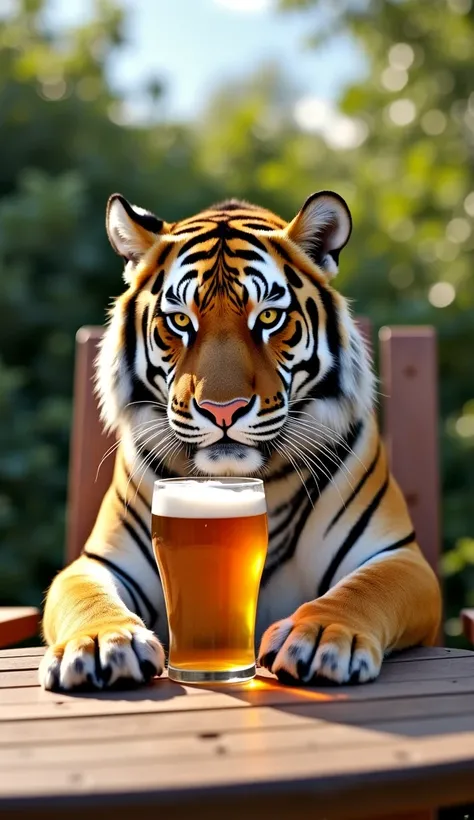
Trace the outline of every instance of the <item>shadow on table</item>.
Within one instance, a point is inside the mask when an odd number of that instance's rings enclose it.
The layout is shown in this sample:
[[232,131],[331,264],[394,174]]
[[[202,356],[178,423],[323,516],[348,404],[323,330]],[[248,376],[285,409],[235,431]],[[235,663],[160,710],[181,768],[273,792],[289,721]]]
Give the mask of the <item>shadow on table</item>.
[[444,649],[436,650],[438,657],[433,657],[433,650],[418,650],[399,653],[384,663],[379,679],[371,683],[341,686],[322,681],[316,686],[301,686],[279,681],[264,670],[260,670],[255,679],[244,685],[221,687],[217,690],[255,706],[265,706],[294,715],[335,724],[342,724],[405,737],[423,737],[474,732],[474,653],[458,653],[454,650]]
[[[430,649],[424,657],[423,650],[405,652],[385,662],[379,679],[373,683],[339,687],[323,681],[316,686],[301,686],[282,683],[264,670],[260,670],[254,680],[243,684],[183,686],[166,678],[156,679],[148,687],[125,690],[115,689],[92,693],[78,692],[69,696],[110,701],[159,703],[179,698],[181,702],[178,708],[184,711],[192,708],[224,710],[236,705],[235,700],[254,706],[287,713],[307,721],[321,722],[321,728],[330,724],[340,724],[405,737],[423,737],[474,732],[474,653],[458,653],[454,650],[440,649],[436,657]],[[193,706],[185,704],[183,698],[198,698]]]
[[128,684],[126,682],[120,681],[113,687],[103,690],[79,689],[67,692],[67,697],[93,700],[108,701],[113,701],[138,702],[147,701],[158,702],[171,700],[189,694],[184,687],[165,678],[153,680],[148,686]]

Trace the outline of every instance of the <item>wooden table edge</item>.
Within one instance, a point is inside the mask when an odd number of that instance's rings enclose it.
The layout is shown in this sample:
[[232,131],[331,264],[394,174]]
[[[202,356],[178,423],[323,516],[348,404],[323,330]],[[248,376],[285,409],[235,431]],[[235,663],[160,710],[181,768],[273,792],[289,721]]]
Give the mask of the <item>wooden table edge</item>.
[[140,810],[140,820],[155,819],[165,811],[172,820],[189,820],[191,811],[199,809],[199,816],[211,819],[221,817],[224,812],[227,820],[258,817],[270,810],[274,816],[294,817],[302,811],[311,811],[311,818],[354,820],[387,813],[388,803],[391,814],[431,809],[446,805],[464,804],[474,801],[474,758],[444,764],[384,770],[364,775],[362,784],[360,773],[330,776],[316,782],[311,777],[279,781],[269,780],[200,787],[177,787],[161,789],[140,789],[136,791],[96,791],[85,793],[73,788],[68,794],[0,798],[0,817],[15,811],[15,820],[60,819],[67,810],[68,820],[75,820],[87,810],[88,820],[105,819],[104,811],[110,810],[115,818],[128,818],[131,810]]

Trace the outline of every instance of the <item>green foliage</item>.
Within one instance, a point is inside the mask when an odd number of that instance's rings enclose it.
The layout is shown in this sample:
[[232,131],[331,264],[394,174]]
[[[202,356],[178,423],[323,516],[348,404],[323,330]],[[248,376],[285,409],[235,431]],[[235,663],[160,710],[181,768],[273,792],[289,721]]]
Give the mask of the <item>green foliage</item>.
[[[387,323],[429,323],[437,326],[440,340],[440,382],[447,614],[451,632],[456,630],[454,619],[464,602],[474,604],[473,518],[470,506],[474,488],[474,405],[472,354],[474,335],[474,292],[470,256],[473,250],[474,184],[474,102],[471,73],[474,44],[474,17],[468,0],[365,0],[287,0],[281,4],[307,16],[309,35],[314,21],[313,46],[348,30],[358,41],[367,59],[366,78],[346,90],[340,108],[365,137],[355,149],[332,150],[321,136],[298,129],[293,114],[295,95],[281,71],[269,65],[256,76],[215,96],[198,122],[179,126],[159,122],[141,128],[122,125],[127,104],[110,89],[105,69],[113,50],[121,46],[123,21],[115,6],[97,2],[95,19],[85,27],[59,35],[43,30],[41,12],[44,2],[23,0],[14,18],[0,24],[0,146],[2,153],[0,178],[0,603],[37,603],[52,574],[62,561],[66,479],[75,332],[82,324],[101,323],[110,298],[121,290],[120,265],[108,247],[103,226],[105,200],[115,189],[168,220],[189,215],[210,202],[231,195],[249,198],[291,219],[311,191],[332,187],[346,197],[353,212],[355,228],[349,248],[344,252],[338,285],[377,326]],[[158,118],[161,85],[151,79],[147,89]]]
[[[346,91],[340,106],[345,113],[364,122],[369,133],[364,143],[349,158],[349,177],[356,193],[351,199],[356,229],[344,267],[344,285],[378,325],[386,322],[435,324],[439,334],[440,374],[440,430],[442,453],[446,607],[448,629],[454,636],[459,628],[456,618],[463,603],[474,604],[474,569],[472,500],[474,493],[474,370],[472,360],[474,337],[474,279],[471,256],[474,249],[474,95],[472,91],[472,65],[474,50],[474,9],[470,0],[366,0],[347,0],[331,5],[329,30],[333,36],[349,30],[357,39],[367,58],[366,77]],[[283,7],[305,8],[309,23],[315,9],[329,8],[323,0],[284,0]],[[436,308],[428,301],[449,301],[454,292],[456,297],[448,306]]]
[[197,168],[192,133],[182,128],[127,129],[116,124],[123,104],[111,91],[103,69],[112,51],[121,41],[121,17],[115,8],[100,4],[96,19],[89,25],[57,37],[41,28],[41,2],[24,1],[14,18],[0,23],[0,151],[2,158],[0,174],[0,482],[0,603],[37,604],[63,557],[67,468],[75,331],[83,324],[102,323],[110,297],[122,291],[120,263],[114,259],[105,236],[104,210],[107,197],[115,190],[124,190],[131,199],[165,212],[171,218],[200,207],[217,194]]

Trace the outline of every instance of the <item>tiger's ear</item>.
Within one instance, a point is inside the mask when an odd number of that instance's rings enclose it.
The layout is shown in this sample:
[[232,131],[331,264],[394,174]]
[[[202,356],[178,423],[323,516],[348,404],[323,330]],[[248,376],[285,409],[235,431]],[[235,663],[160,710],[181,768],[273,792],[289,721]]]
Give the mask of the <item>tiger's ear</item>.
[[323,191],[311,195],[306,201],[300,211],[287,228],[287,235],[294,242],[331,278],[337,274],[339,254],[348,241],[352,230],[352,221],[349,209],[343,198],[331,191]]
[[158,235],[165,231],[165,223],[150,212],[131,204],[120,194],[116,193],[110,196],[107,204],[106,215],[106,228],[109,240],[115,252],[127,262],[137,263],[156,241]]

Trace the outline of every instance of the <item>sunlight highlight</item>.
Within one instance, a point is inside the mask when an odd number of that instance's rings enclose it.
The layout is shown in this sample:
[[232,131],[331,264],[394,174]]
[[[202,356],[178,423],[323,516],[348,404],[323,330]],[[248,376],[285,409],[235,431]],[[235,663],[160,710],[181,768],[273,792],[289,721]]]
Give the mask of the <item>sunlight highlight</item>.
[[325,702],[344,701],[348,699],[347,695],[335,692],[331,694],[302,687],[296,686],[287,686],[281,683],[275,678],[267,678],[258,676],[244,685],[245,691],[262,691],[277,690],[284,691],[293,695],[295,699],[310,700],[314,702]]

